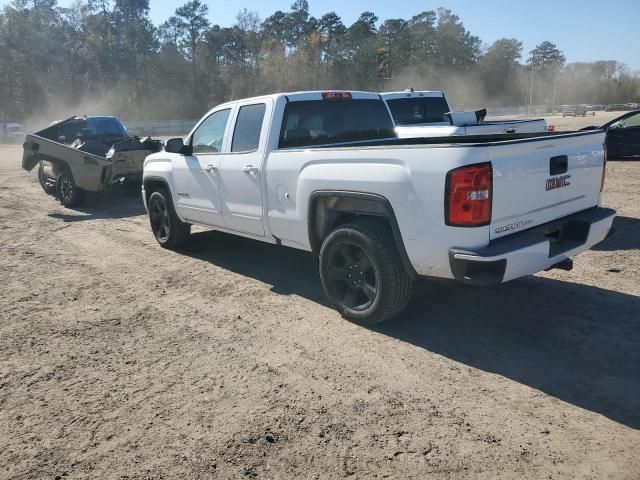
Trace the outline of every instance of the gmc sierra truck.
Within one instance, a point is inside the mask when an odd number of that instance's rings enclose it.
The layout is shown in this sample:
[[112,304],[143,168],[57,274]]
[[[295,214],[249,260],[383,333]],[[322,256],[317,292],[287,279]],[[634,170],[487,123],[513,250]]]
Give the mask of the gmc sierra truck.
[[491,286],[550,268],[571,268],[570,258],[603,240],[609,232],[616,212],[599,206],[605,173],[604,131],[400,139],[396,137],[390,112],[379,94],[341,91],[278,94],[235,101],[215,107],[200,120],[186,139],[169,139],[164,151],[149,155],[144,162],[142,195],[154,236],[162,247],[175,248],[188,239],[192,223],[265,242],[311,251],[318,259],[321,284],[328,298],[345,318],[371,325],[397,315],[410,299],[412,280],[419,276],[441,277],[472,285]]
[[547,125],[544,119],[511,120],[501,121],[485,121],[486,110],[463,112],[453,112],[443,91],[415,91],[411,88],[401,92],[387,92],[380,95],[387,102],[394,120],[398,137],[403,138],[437,137],[455,135],[479,135],[525,133],[538,133],[547,131]]

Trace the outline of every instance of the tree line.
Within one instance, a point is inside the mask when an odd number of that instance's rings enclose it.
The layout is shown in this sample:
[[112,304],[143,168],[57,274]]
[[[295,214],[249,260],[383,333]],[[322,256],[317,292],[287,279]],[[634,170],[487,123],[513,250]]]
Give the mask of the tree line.
[[365,11],[348,27],[334,11],[317,18],[310,15],[308,0],[296,0],[288,12],[277,11],[264,20],[245,8],[238,12],[234,26],[226,27],[210,23],[208,5],[201,0],[187,1],[163,24],[154,26],[149,16],[149,0],[79,0],[70,8],[59,7],[55,0],[13,0],[0,15],[0,118],[19,120],[71,111],[78,113],[114,113],[128,119],[196,118],[213,105],[227,100],[272,92],[319,89],[396,90],[411,86],[417,89],[444,89],[458,108],[536,104],[585,103],[621,103],[640,100],[640,77],[615,60],[567,64],[563,51],[547,40],[523,57],[522,43],[515,38],[502,38],[487,46],[466,28],[458,15],[445,8],[421,12],[409,19],[388,19],[381,22],[373,12]]

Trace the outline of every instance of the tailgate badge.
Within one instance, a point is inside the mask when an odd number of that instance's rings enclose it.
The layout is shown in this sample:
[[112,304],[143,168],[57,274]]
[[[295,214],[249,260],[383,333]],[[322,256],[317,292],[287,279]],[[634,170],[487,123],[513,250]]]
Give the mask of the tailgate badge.
[[562,176],[550,178],[546,180],[546,189],[547,191],[555,189],[563,188],[571,185],[570,181],[571,175],[562,175]]
[[511,230],[518,229],[522,227],[530,224],[533,223],[533,220],[523,220],[511,224],[500,226],[495,228],[495,234],[500,234]]

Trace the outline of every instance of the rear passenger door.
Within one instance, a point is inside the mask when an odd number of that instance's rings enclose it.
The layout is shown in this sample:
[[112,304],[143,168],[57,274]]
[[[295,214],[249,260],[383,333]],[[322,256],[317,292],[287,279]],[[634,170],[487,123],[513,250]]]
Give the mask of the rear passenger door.
[[236,108],[233,121],[234,127],[232,133],[230,150],[222,160],[220,168],[220,186],[222,201],[222,212],[225,225],[229,229],[255,235],[264,235],[262,189],[262,169],[267,140],[268,126],[272,106],[271,100],[241,104]]

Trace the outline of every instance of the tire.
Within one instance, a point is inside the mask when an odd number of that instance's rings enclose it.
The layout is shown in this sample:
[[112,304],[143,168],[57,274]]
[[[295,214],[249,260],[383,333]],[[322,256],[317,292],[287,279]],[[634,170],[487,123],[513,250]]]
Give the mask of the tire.
[[43,165],[40,162],[37,172],[38,180],[42,188],[47,194],[52,195],[56,193],[56,182],[52,181],[50,178],[46,176]]
[[183,222],[179,219],[173,207],[171,197],[167,189],[162,188],[155,191],[150,195],[148,204],[150,223],[153,234],[157,241],[163,248],[174,249],[182,245],[188,240],[190,233],[191,225]]
[[374,325],[397,315],[407,304],[411,295],[412,281],[403,266],[389,227],[381,222],[373,220],[362,220],[340,226],[326,237],[322,245],[319,257],[321,283],[326,296],[343,317],[361,325]]
[[68,168],[62,168],[56,179],[56,191],[57,197],[62,204],[67,207],[75,207],[80,205],[84,202],[85,193],[82,189],[76,186],[72,174]]
[[141,182],[133,180],[125,180],[123,184],[124,195],[127,197],[140,197],[141,193]]

